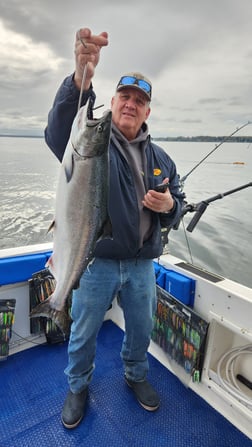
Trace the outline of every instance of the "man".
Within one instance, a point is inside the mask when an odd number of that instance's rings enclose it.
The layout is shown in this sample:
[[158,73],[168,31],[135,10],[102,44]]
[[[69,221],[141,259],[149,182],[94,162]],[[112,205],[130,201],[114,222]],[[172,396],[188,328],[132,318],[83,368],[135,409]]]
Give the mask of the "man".
[[[147,354],[151,336],[153,316],[156,308],[156,291],[154,270],[152,259],[158,257],[162,253],[161,228],[174,225],[180,217],[182,199],[175,164],[163,150],[151,142],[146,121],[149,115],[152,92],[151,82],[140,73],[132,73],[121,76],[111,102],[112,118],[112,131],[109,151],[110,155],[110,188],[108,209],[112,225],[113,239],[100,240],[96,246],[94,259],[87,270],[82,275],[79,288],[73,292],[71,315],[73,320],[68,350],[69,362],[65,372],[68,377],[69,389],[62,412],[62,422],[66,428],[75,428],[83,418],[88,392],[94,368],[96,338],[103,321],[105,313],[116,295],[119,299],[124,313],[125,323],[125,334],[121,351],[126,383],[131,388],[142,407],[149,411],[157,410],[161,401],[158,395],[146,378],[149,368]],[[74,74],[66,78],[56,96],[53,107],[49,114],[48,123],[45,133],[47,144],[61,161],[69,138],[72,123],[77,110],[84,67],[87,63],[87,74],[82,97],[82,104],[94,96],[91,82],[100,54],[100,49],[108,43],[108,34],[93,35],[89,29],[85,28],[77,32],[75,45],[76,67]],[[163,193],[154,190],[155,185],[169,180],[169,188]]]

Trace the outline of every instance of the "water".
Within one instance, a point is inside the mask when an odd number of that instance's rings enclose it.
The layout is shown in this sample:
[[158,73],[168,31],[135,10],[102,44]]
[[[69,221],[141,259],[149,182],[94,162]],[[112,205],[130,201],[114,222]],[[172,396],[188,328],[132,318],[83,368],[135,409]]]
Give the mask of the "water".
[[[209,205],[192,233],[183,230],[185,229],[195,213],[187,213],[184,219],[184,226],[180,225],[179,230],[171,232],[170,241],[170,250],[179,257],[183,257],[191,263],[192,260],[186,248],[188,238],[194,263],[216,273],[248,286],[252,287],[251,267],[252,263],[252,231],[251,227],[252,217],[252,187],[240,191],[213,202]],[[189,176],[185,182],[184,190],[189,203],[196,203],[248,183],[252,182],[252,146],[245,143],[225,143]],[[176,162],[178,170],[182,177],[188,173],[201,159],[215,147],[210,143],[166,143],[170,154]],[[241,161],[245,164],[235,164]]]
[[55,193],[60,164],[48,148],[43,139],[33,138],[7,138],[1,137],[0,142],[0,202],[1,206],[0,211],[0,249],[47,242],[52,242],[52,234],[47,234],[47,230],[54,217]]
[[[43,139],[35,138],[10,138],[0,137],[0,249],[53,241],[52,234],[47,234],[47,230],[54,217],[55,193],[60,165],[56,158],[47,147]],[[184,231],[194,214],[188,212],[178,230],[171,232],[169,238],[170,251],[175,255],[202,267],[248,286],[252,287],[251,267],[252,263],[252,232],[251,228],[252,214],[251,200],[252,192],[251,187],[210,203],[192,233]],[[225,143],[187,178],[184,188],[188,203],[196,203],[250,182],[252,170],[252,146],[246,143]],[[215,147],[212,143],[160,142],[161,146],[169,153],[176,162],[179,174],[183,177],[211,150]],[[245,164],[235,164],[241,161]]]

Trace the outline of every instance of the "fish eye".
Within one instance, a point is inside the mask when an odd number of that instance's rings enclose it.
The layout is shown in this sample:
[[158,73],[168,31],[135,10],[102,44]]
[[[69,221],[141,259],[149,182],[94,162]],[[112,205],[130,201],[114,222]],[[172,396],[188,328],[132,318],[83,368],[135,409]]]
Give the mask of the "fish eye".
[[97,128],[98,133],[99,132],[102,132],[103,130],[103,125],[100,123]]

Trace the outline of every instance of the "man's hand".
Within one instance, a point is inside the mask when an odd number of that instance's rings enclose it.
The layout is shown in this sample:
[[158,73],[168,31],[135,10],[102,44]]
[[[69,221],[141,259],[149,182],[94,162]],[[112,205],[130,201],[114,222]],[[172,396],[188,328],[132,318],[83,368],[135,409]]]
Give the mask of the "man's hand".
[[[174,204],[174,200],[171,195],[168,187],[166,191],[167,192],[158,192],[154,190],[150,190],[145,194],[143,202],[142,202],[144,206],[152,210],[153,211],[161,213],[169,212],[173,208]],[[167,178],[163,180],[163,183],[167,183],[169,179]]]
[[87,69],[86,78],[84,86],[84,90],[88,90],[90,86],[93,75],[94,77],[95,68],[99,61],[100,53],[101,48],[108,45],[108,34],[105,32],[103,32],[98,35],[93,35],[90,29],[86,28],[82,28],[76,33],[75,48],[75,64],[76,66],[74,76],[74,81],[77,88],[80,89],[82,81],[83,73],[85,65],[87,64]]

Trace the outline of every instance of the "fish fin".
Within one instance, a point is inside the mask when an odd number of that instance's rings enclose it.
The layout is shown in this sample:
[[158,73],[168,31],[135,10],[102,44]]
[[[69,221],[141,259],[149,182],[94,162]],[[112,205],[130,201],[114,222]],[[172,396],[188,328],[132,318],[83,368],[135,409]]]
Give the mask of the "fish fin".
[[67,183],[69,183],[73,175],[74,166],[74,162],[73,158],[74,156],[72,152],[71,155],[71,156],[66,158],[64,161],[64,170]]
[[58,327],[64,335],[66,338],[69,334],[70,330],[71,320],[68,314],[65,310],[66,309],[60,310],[56,309],[52,307],[51,300],[51,296],[44,301],[39,304],[31,310],[30,314],[30,318],[45,317],[51,319]]
[[53,220],[50,225],[47,231],[47,234],[54,229],[55,225],[55,220]]

